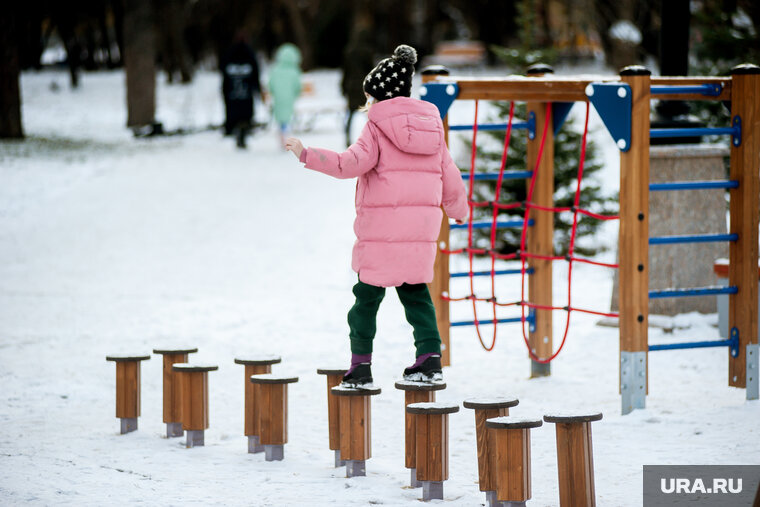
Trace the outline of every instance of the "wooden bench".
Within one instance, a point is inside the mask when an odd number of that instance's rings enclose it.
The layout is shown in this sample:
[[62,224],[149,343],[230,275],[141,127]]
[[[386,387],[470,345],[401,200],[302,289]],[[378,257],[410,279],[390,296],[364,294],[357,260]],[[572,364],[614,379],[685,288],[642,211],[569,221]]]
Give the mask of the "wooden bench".
[[543,419],[548,423],[556,423],[556,437],[560,503],[560,507],[595,507],[595,495],[592,440],[591,435],[591,422],[602,420],[602,413],[591,414],[579,414],[545,415]]
[[531,498],[530,429],[542,426],[542,419],[520,418],[510,416],[493,418],[486,421],[486,427],[495,430],[496,441],[497,483],[497,502],[511,502],[510,507],[524,506],[526,501]]
[[371,457],[371,397],[381,393],[381,388],[360,389],[343,387],[339,385],[331,388],[331,393],[339,397],[340,454],[346,465],[346,477],[366,476],[366,460]]
[[138,430],[138,418],[141,410],[140,395],[141,382],[140,367],[141,361],[150,359],[150,355],[126,355],[112,355],[106,356],[106,361],[112,361],[116,363],[116,417],[120,419],[120,433],[123,434]]
[[260,415],[256,403],[259,384],[252,383],[249,378],[253,375],[271,373],[271,366],[281,362],[280,356],[256,356],[258,357],[235,358],[234,363],[245,365],[244,372],[244,391],[245,395],[244,414],[244,435],[248,437],[248,453],[255,453],[264,452],[264,447],[259,443],[260,427]]
[[260,428],[259,441],[264,448],[266,461],[281,461],[284,457],[284,445],[287,441],[287,384],[298,382],[298,377],[277,376],[270,374],[259,374],[250,376],[250,382],[260,387],[256,393],[257,399],[256,404],[259,411]]
[[497,474],[495,430],[486,427],[486,419],[509,416],[509,408],[517,406],[519,402],[517,398],[507,397],[494,397],[492,398],[475,398],[464,401],[463,406],[469,409],[473,409],[475,413],[475,418],[477,449],[479,484],[480,491],[485,492],[488,507],[494,507],[499,505],[497,498]]
[[[413,403],[430,402],[435,402],[435,391],[446,389],[446,383],[440,383],[436,384],[408,381],[399,381],[395,383],[396,389],[405,391],[405,407]],[[405,467],[410,469],[410,487],[415,488],[423,486],[417,479],[416,474],[416,416],[405,411]]]
[[347,372],[347,369],[339,369],[319,368],[316,373],[326,376],[327,388],[328,416],[329,444],[329,449],[334,451],[334,463],[335,469],[346,464],[341,458],[340,445],[339,399],[331,393],[331,389],[341,383],[343,375]]
[[422,485],[424,502],[434,499],[443,499],[443,481],[447,480],[449,475],[448,450],[448,414],[458,412],[459,404],[451,404],[430,402],[412,403],[406,407],[406,413],[414,415],[416,432],[415,441],[415,461],[417,473],[416,477]]
[[182,428],[186,433],[186,448],[205,446],[205,431],[209,426],[208,372],[217,370],[219,366],[188,363],[175,363],[172,367],[173,371],[180,374],[182,409]]
[[153,349],[153,354],[159,354],[163,356],[163,421],[166,425],[166,438],[179,437],[183,436],[181,413],[182,408],[181,401],[181,388],[179,376],[172,368],[173,364],[178,363],[187,363],[188,359],[188,354],[198,352],[197,348],[165,348],[161,349]]

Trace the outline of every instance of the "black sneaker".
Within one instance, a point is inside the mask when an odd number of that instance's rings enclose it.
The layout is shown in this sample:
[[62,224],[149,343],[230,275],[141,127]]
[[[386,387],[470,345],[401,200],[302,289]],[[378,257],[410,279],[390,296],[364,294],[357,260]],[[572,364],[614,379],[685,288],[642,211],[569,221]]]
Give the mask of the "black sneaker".
[[368,388],[373,386],[373,380],[371,370],[371,363],[361,363],[354,368],[348,371],[344,376],[340,385],[341,387],[362,389],[363,388]]
[[433,383],[438,383],[443,382],[441,362],[439,355],[434,355],[429,357],[422,363],[418,366],[405,368],[403,376],[404,380],[411,381]]

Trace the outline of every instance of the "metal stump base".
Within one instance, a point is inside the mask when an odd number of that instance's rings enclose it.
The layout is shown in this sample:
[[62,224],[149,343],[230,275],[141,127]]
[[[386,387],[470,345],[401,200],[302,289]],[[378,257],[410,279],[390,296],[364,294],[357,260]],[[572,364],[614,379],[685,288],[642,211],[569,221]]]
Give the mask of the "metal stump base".
[[264,445],[265,459],[267,461],[279,461],[283,460],[284,456],[284,445],[278,444],[280,445]]
[[264,446],[259,443],[259,436],[248,436],[248,453],[259,453],[264,452]]
[[166,423],[166,434],[167,438],[178,437],[183,436],[184,432],[182,428],[182,422],[174,422],[172,423]]
[[497,491],[486,491],[486,503],[487,507],[526,507],[526,502],[499,501],[497,497]]
[[346,465],[345,461],[341,459],[341,454],[339,448],[338,450],[334,450],[334,464],[335,468],[338,468]]
[[120,418],[120,433],[125,434],[134,431],[138,429],[138,418]]
[[443,481],[421,481],[423,492],[423,501],[427,501],[435,499],[443,499]]
[[366,476],[365,460],[345,460],[346,470],[346,476],[347,478],[359,476]]
[[204,430],[186,430],[186,448],[190,448],[205,445],[204,436]]
[[416,469],[417,468],[410,468],[410,487],[413,488],[418,488],[422,486],[421,482],[417,480]]

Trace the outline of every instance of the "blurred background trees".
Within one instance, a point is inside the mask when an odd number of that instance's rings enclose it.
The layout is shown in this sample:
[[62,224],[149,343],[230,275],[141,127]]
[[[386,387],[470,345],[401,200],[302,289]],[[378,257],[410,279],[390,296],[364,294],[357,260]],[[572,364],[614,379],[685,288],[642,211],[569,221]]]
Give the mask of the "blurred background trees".
[[[135,113],[135,123],[148,122],[151,90],[157,71],[170,82],[188,83],[197,68],[214,69],[219,57],[239,34],[244,34],[262,58],[270,58],[276,47],[285,42],[294,42],[302,52],[304,71],[319,67],[340,68],[355,22],[360,18],[369,26],[376,57],[387,55],[401,41],[417,47],[423,66],[440,42],[450,40],[478,41],[488,48],[507,48],[487,51],[486,64],[501,64],[505,57],[515,68],[519,62],[509,61],[510,50],[521,50],[513,56],[528,63],[547,56],[571,63],[603,59],[613,71],[628,64],[645,63],[657,74],[661,38],[671,34],[661,32],[662,0],[505,0],[497,2],[483,0],[278,0],[31,0],[10,3],[4,10],[0,28],[0,104],[3,114],[0,136],[20,135],[20,119],[5,111],[12,111],[18,71],[55,64],[68,66],[72,87],[78,86],[80,72],[126,66],[131,89],[142,99],[148,113]],[[756,0],[692,0],[689,62],[691,74],[721,74],[740,61],[759,61],[760,2]],[[128,55],[131,51],[138,52],[133,61]],[[132,16],[137,16],[139,23],[131,23]]]

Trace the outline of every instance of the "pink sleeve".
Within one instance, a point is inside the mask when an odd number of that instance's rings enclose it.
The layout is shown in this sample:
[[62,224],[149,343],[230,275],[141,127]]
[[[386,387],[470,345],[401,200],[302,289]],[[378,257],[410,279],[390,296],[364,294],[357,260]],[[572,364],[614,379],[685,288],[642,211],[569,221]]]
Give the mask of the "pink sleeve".
[[305,163],[305,167],[340,179],[347,179],[359,176],[371,170],[377,165],[379,153],[376,138],[370,123],[367,122],[358,140],[348,148],[345,152],[339,153],[327,149],[313,148],[305,149],[301,156],[301,161]]
[[443,182],[442,203],[445,213],[451,218],[458,220],[463,220],[469,216],[469,210],[466,189],[462,179],[461,173],[453,161],[448,150],[444,145],[442,152],[442,168],[443,172],[442,177]]

